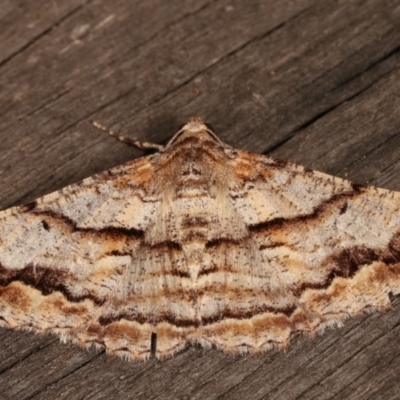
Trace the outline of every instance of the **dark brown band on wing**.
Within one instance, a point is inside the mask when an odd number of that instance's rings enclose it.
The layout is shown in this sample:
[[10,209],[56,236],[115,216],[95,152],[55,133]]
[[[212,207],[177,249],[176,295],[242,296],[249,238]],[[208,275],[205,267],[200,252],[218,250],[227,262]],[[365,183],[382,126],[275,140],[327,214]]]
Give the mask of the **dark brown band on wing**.
[[375,262],[381,262],[389,266],[395,264],[400,263],[400,231],[393,236],[386,249],[374,249],[364,246],[356,246],[344,249],[331,256],[327,262],[332,264],[332,269],[330,273],[324,281],[317,283],[303,283],[299,288],[295,290],[295,293],[298,297],[303,292],[308,289],[323,290],[328,288],[336,277],[352,278],[359,270],[370,265]]
[[233,319],[237,320],[250,319],[258,315],[261,315],[266,313],[281,314],[290,317],[296,309],[297,307],[294,305],[283,308],[273,307],[265,305],[252,309],[242,311],[242,312],[229,309],[222,311],[217,314],[202,319],[201,321],[196,319],[185,319],[179,318],[169,313],[165,313],[156,317],[137,313],[128,313],[126,312],[115,315],[103,316],[99,318],[99,324],[105,326],[123,319],[129,321],[136,322],[140,324],[150,323],[156,325],[163,322],[166,322],[176,327],[185,328],[192,327],[196,328],[200,326],[212,325],[226,319]]
[[389,263],[387,264],[400,262],[400,229],[399,232],[398,232],[393,236],[388,245],[388,251],[384,253],[384,262]]
[[61,292],[68,301],[76,303],[88,299],[98,306],[104,304],[105,300],[96,297],[91,294],[87,294],[79,296],[74,294],[69,291],[65,283],[69,275],[68,272],[53,268],[49,268],[38,266],[34,266],[30,264],[21,269],[8,269],[0,264],[0,286],[5,287],[14,282],[21,282],[34,288],[41,292],[45,296],[49,295],[55,292]]
[[245,239],[246,241],[246,237],[239,239],[223,238],[219,238],[211,240],[210,240],[205,244],[205,248],[208,249],[215,248],[224,245],[233,245],[237,246],[241,244]]
[[129,228],[110,226],[102,228],[80,227],[77,224],[77,223],[70,218],[62,214],[57,213],[51,210],[37,210],[34,208],[30,208],[25,211],[33,215],[44,216],[57,221],[61,222],[66,225],[70,227],[74,232],[85,232],[91,233],[106,234],[112,236],[118,235],[122,235],[130,237],[140,238],[144,237],[144,231],[133,228]]
[[283,308],[267,306],[268,305],[263,305],[256,308],[247,310],[239,311],[228,309],[221,312],[212,316],[202,319],[202,326],[210,325],[214,324],[226,319],[233,319],[237,320],[250,319],[258,315],[265,314],[265,313],[282,314],[288,317],[290,317],[297,308],[297,306],[293,305]]
[[289,225],[297,224],[302,222],[319,218],[327,209],[336,203],[340,202],[344,203],[341,206],[345,204],[343,200],[347,198],[352,198],[360,194],[360,189],[353,188],[355,189],[353,191],[336,194],[316,206],[311,213],[299,215],[292,218],[287,218],[279,217],[263,222],[251,225],[248,227],[251,232],[260,232],[267,231],[271,229],[283,228],[284,226]]
[[102,327],[113,323],[123,319],[129,321],[136,322],[140,324],[148,323],[154,325],[156,325],[162,322],[166,322],[177,327],[197,327],[201,325],[200,321],[192,319],[187,319],[179,318],[169,313],[165,313],[161,315],[156,316],[152,315],[145,315],[138,313],[134,313],[125,312],[115,315],[104,315],[99,318],[99,323]]

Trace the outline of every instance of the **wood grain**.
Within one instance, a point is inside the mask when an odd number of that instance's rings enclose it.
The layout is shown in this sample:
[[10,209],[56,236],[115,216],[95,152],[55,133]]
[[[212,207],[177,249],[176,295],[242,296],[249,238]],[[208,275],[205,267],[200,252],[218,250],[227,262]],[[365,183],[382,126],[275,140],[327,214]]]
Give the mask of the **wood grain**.
[[[393,190],[400,190],[400,95],[400,0],[340,1],[294,0],[245,2],[196,0],[164,2],[160,0],[107,2],[103,0],[51,1],[5,1],[0,11],[1,30],[0,35],[0,206],[4,208],[25,202],[140,155],[140,151],[113,140],[92,127],[91,120],[97,120],[122,134],[143,140],[165,142],[179,125],[192,116],[200,116],[212,125],[222,139],[238,148],[267,153],[362,183],[366,182]],[[228,356],[216,350],[188,349],[168,361],[134,364],[62,343],[50,336],[39,336],[26,332],[0,331],[0,392],[4,399],[92,398],[179,399],[249,398],[290,399],[397,399],[399,394],[400,354],[399,340],[400,300],[395,298],[393,311],[348,321],[342,329],[329,331],[313,340],[303,337],[296,338],[287,352],[271,351],[262,355],[243,357]]]

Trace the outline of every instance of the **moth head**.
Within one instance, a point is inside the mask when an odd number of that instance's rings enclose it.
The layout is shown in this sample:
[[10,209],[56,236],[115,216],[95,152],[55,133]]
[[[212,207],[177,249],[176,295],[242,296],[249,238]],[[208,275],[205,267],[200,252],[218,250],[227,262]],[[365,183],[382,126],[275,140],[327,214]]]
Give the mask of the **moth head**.
[[209,129],[210,130],[208,127],[201,118],[197,117],[189,119],[189,120],[184,126],[183,124],[182,130],[195,133],[197,132],[201,132]]
[[201,118],[197,117],[195,118],[191,118],[186,124],[181,127],[178,131],[172,138],[167,145],[167,147],[176,144],[181,141],[189,137],[195,137],[201,140],[212,140],[226,147],[227,145],[220,140],[213,130],[210,125],[205,123]]

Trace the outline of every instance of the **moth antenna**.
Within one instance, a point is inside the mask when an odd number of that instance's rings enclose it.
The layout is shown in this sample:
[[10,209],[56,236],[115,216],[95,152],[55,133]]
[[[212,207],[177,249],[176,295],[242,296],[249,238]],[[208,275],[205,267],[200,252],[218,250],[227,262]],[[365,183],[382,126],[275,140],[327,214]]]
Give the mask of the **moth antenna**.
[[125,136],[116,133],[110,129],[99,123],[95,121],[93,121],[93,126],[94,126],[98,129],[103,131],[107,133],[111,136],[122,142],[132,145],[141,149],[155,149],[161,152],[165,151],[165,147],[161,145],[154,143],[141,141],[129,138]]

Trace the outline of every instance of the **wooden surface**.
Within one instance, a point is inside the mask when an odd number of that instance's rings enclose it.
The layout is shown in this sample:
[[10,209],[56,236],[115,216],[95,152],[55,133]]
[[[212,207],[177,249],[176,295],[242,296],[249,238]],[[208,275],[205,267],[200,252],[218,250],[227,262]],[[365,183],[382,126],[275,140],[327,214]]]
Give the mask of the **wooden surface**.
[[[240,1],[86,0],[53,1],[4,0],[0,10],[0,206],[4,208],[25,202],[140,155],[141,151],[118,142],[92,127],[91,121],[96,120],[120,132],[142,140],[165,142],[188,117],[199,116],[211,123],[222,139],[236,147],[271,154],[329,173],[400,191],[400,0],[294,0]],[[331,330],[316,338],[297,337],[287,352],[273,351],[257,356],[233,357],[218,351],[192,347],[168,360],[135,364],[105,356],[104,352],[86,351],[71,344],[62,344],[54,337],[0,329],[0,398],[5,399],[326,399],[398,399],[400,395],[400,299],[394,299],[394,311],[349,320],[342,329]]]

